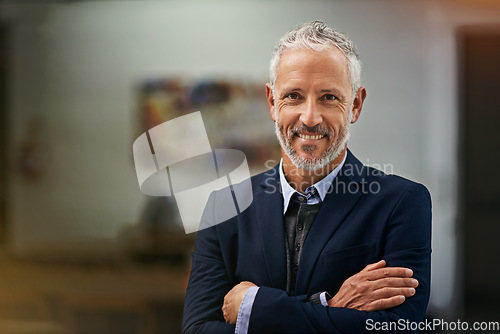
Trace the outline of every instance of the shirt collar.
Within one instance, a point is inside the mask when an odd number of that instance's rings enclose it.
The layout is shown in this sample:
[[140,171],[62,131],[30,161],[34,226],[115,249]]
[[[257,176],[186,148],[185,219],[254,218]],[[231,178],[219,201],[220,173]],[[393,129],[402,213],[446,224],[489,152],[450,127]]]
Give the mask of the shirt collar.
[[[341,163],[330,173],[321,180],[313,185],[316,189],[322,201],[323,201],[334,179],[337,175],[344,164],[347,156],[347,151]],[[283,204],[283,214],[285,213],[288,207],[290,200],[294,193],[299,193],[289,184],[284,175],[282,163],[283,161],[281,158],[279,168],[279,173],[282,193],[284,201]]]

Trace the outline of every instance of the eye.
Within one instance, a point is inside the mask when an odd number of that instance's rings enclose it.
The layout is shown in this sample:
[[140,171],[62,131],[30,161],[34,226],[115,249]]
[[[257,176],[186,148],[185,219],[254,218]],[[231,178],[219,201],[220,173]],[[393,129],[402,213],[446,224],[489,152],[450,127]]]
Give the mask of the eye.
[[299,98],[299,95],[296,93],[290,93],[286,95],[285,94],[285,98],[289,98],[290,99],[295,100]]
[[332,101],[337,99],[335,95],[331,94],[325,94],[323,97],[324,99],[328,101]]

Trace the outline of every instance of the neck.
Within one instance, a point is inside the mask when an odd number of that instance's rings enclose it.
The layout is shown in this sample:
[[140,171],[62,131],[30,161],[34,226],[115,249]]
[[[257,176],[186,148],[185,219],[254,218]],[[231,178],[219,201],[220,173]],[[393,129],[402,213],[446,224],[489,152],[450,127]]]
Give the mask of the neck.
[[340,155],[326,166],[317,170],[313,171],[306,171],[299,168],[295,166],[286,154],[282,150],[283,166],[283,170],[285,177],[290,185],[296,190],[301,193],[305,194],[307,188],[320,181],[335,169],[343,160],[346,153],[346,149],[344,149]]

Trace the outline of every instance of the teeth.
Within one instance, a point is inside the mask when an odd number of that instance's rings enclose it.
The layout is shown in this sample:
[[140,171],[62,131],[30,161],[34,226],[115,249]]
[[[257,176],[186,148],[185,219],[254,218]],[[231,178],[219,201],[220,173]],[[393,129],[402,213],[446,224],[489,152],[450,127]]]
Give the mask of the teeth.
[[322,135],[307,135],[299,133],[298,132],[298,136],[303,139],[308,140],[317,140],[322,138],[324,136]]

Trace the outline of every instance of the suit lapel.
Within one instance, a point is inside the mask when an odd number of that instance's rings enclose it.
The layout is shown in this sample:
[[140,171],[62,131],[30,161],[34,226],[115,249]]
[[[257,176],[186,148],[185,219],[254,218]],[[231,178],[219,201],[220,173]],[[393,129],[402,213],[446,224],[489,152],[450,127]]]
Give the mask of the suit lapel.
[[342,169],[333,182],[328,194],[326,196],[307,237],[301,257],[296,284],[296,294],[302,294],[306,292],[315,266],[322,250],[361,196],[361,192],[359,188],[359,184],[362,180],[365,172],[364,166],[348,151],[348,156]]
[[260,189],[256,195],[257,203],[256,207],[257,215],[257,225],[259,229],[259,234],[262,238],[267,269],[272,287],[286,289],[286,263],[285,240],[283,224],[283,200],[281,192],[281,186],[279,181],[278,166],[265,173],[264,179],[260,185]]

